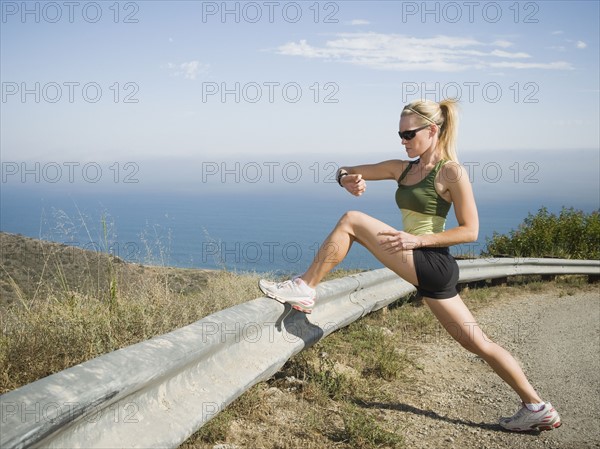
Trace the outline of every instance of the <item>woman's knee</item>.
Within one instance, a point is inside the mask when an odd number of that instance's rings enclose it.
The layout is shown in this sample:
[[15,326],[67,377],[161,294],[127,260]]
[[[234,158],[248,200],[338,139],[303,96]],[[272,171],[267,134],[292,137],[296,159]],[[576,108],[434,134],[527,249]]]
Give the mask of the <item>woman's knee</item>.
[[367,215],[363,213],[358,211],[346,211],[338,221],[338,227],[342,227],[352,229]]
[[458,341],[462,347],[468,351],[477,355],[481,355],[483,349],[482,345],[478,344],[475,342],[471,340],[467,339],[463,340],[458,340]]
[[464,348],[470,352],[480,356],[484,356],[493,350],[494,343],[486,336],[480,328],[476,326],[475,328],[463,329],[459,333],[451,332],[451,334],[458,343]]

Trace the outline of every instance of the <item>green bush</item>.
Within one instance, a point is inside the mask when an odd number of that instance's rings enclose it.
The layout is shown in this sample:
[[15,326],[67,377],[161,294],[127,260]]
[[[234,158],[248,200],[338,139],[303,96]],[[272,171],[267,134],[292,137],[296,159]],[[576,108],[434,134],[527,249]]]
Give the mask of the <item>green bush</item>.
[[558,215],[549,213],[546,207],[542,207],[535,215],[529,213],[527,218],[519,226],[517,230],[511,230],[508,235],[494,232],[493,237],[486,239],[486,247],[481,256],[505,255],[519,257],[550,257],[580,259],[600,259],[600,211],[595,211],[588,214],[578,210],[563,207]]

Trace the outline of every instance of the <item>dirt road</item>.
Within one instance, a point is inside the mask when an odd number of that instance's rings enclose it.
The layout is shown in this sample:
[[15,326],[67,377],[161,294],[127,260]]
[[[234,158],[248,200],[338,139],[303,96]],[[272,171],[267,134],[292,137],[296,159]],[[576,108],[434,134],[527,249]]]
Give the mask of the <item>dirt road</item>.
[[551,401],[562,417],[563,425],[558,429],[537,434],[515,434],[502,431],[496,424],[498,416],[510,416],[518,409],[518,398],[491,370],[484,362],[444,336],[421,346],[419,359],[422,369],[415,384],[401,396],[397,404],[372,404],[373,408],[380,407],[382,414],[392,413],[405,429],[406,446],[412,448],[596,448],[600,447],[600,288],[591,286],[584,290],[560,297],[551,291],[514,299],[503,299],[476,312],[475,316],[486,333],[512,353],[522,365],[527,375],[544,400]]

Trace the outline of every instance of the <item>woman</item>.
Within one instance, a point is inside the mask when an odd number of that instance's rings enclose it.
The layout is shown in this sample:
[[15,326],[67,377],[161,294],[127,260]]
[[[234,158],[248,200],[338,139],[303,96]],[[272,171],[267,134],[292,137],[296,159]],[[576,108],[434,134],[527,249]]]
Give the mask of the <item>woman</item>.
[[[447,249],[452,245],[475,241],[478,234],[478,214],[470,182],[465,168],[458,163],[455,150],[458,122],[457,106],[454,100],[436,102],[419,100],[405,106],[400,116],[399,134],[409,158],[418,158],[412,161],[390,160],[374,164],[340,168],[337,175],[338,183],[356,197],[362,195],[366,187],[365,181],[393,179],[398,181],[396,201],[402,213],[404,231],[399,231],[374,218],[360,212],[351,211],[344,214],[319,250],[312,264],[304,274],[287,281],[279,283],[261,280],[259,286],[264,294],[305,313],[312,311],[316,294],[315,288],[325,275],[344,258],[355,241],[366,247],[380,262],[416,287],[418,292],[445,329],[465,348],[483,358],[494,370],[521,397],[522,407],[513,417],[500,419],[500,425],[506,429],[515,431],[550,430],[561,425],[560,417],[550,403],[542,400],[528,381],[515,359],[504,349],[489,339],[477,325],[475,320],[457,292],[458,265]],[[458,226],[445,231],[445,220],[451,205],[454,205]]]

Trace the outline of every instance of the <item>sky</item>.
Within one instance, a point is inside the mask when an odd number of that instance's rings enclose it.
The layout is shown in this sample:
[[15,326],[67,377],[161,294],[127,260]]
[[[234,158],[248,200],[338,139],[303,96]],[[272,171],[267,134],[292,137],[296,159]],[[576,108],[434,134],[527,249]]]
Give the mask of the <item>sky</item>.
[[[597,192],[599,139],[599,1],[460,2],[354,1],[320,2],[203,2],[199,1],[69,2],[29,2],[1,1],[1,66],[0,143],[3,187],[119,188],[168,191],[283,190],[306,184],[318,189],[331,182],[336,166],[407,157],[397,135],[399,114],[405,104],[416,99],[460,98],[461,121],[458,146],[459,158],[473,167],[473,176],[491,188],[499,176],[508,185],[534,195],[548,188],[570,163],[582,171],[571,177],[569,195],[589,185]],[[546,180],[537,186],[524,184],[523,179]]]

